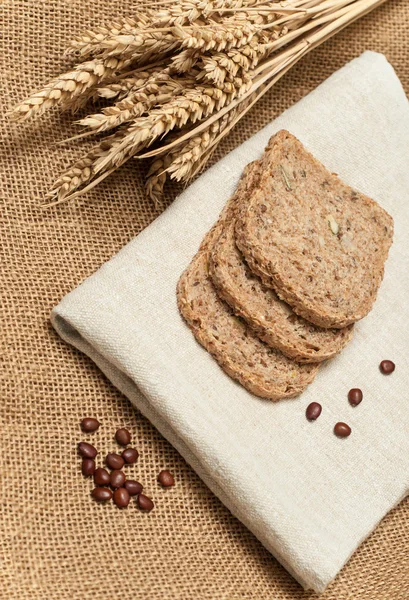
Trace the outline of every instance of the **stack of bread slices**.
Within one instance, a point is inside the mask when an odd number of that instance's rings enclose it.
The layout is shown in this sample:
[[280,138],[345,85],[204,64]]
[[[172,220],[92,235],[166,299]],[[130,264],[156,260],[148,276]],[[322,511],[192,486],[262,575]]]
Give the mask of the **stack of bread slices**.
[[383,277],[384,266],[393,237],[393,219],[376,202],[348,186],[316,160],[293,135],[286,131],[281,131],[272,137],[261,159],[248,165],[232,198],[228,201],[217,222],[205,237],[196,255],[179,280],[177,293],[179,309],[198,341],[213,355],[224,371],[257,396],[275,400],[297,396],[313,381],[321,362],[332,358],[352,340],[354,324],[371,310]]

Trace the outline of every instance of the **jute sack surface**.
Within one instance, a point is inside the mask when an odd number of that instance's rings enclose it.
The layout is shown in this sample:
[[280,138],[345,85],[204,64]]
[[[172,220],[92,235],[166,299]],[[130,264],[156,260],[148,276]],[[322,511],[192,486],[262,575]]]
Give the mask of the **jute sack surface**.
[[[63,296],[120,249],[159,213],[143,198],[141,166],[128,165],[85,200],[43,213],[37,205],[54,178],[83,148],[53,146],[54,142],[71,134],[70,118],[52,114],[35,123],[17,127],[5,120],[4,110],[62,69],[61,53],[73,32],[133,8],[127,2],[58,2],[7,2],[0,7],[1,53],[0,57],[1,131],[1,198],[3,293],[1,446],[1,597],[14,599],[127,598],[143,595],[152,598],[242,598],[313,599],[317,595],[304,592],[251,534],[213,496],[165,440],[110,385],[91,362],[58,339],[47,321],[51,309]],[[385,53],[409,92],[408,42],[409,9],[405,1],[391,1],[310,55],[273,90],[224,143],[216,158],[233,148],[313,88],[344,63],[368,48]],[[406,599],[409,595],[409,570],[408,547],[409,501],[405,501],[383,521],[322,597],[326,599]],[[158,504],[149,517],[134,510],[123,511],[95,505],[89,498],[90,483],[81,477],[75,446],[82,437],[78,422],[85,415],[96,415],[104,426],[92,438],[102,453],[117,450],[112,435],[121,424],[131,429],[142,457],[132,470]],[[175,472],[178,486],[166,492],[157,487],[156,475],[162,467]],[[178,190],[168,189],[168,203]]]

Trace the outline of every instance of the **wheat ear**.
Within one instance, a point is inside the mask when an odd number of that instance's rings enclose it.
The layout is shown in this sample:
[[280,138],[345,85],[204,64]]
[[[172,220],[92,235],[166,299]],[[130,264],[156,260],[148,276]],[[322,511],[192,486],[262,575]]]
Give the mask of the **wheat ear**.
[[86,117],[78,122],[80,125],[88,127],[95,133],[99,133],[117,127],[123,123],[131,121],[152,109],[153,107],[170,102],[173,96],[181,94],[183,90],[194,85],[195,81],[194,77],[184,77],[174,78],[167,71],[163,71],[148,79],[143,86],[136,88],[127,96],[112,106],[104,108],[101,113],[97,113]]
[[[73,193],[93,181],[96,175],[95,170],[95,165],[96,161],[107,154],[117,140],[122,137],[123,133],[119,130],[118,132],[106,138],[92,148],[59,177],[46,197],[47,202],[45,206],[50,206],[61,203],[69,197],[73,197]],[[106,174],[110,173],[107,170]],[[92,186],[95,185],[95,181]]]
[[155,206],[160,206],[163,198],[163,191],[167,176],[166,170],[171,162],[171,156],[167,156],[165,155],[154,160],[151,165],[146,177],[145,188],[146,195],[154,202]]
[[105,83],[101,86],[97,87],[96,92],[100,97],[111,100],[115,98],[115,99],[119,100],[144,86],[151,77],[161,72],[167,67],[162,64],[158,66],[149,68],[145,70],[139,70],[131,76],[132,71],[124,77],[118,78],[112,83]]
[[92,89],[103,81],[111,77],[117,72],[125,68],[130,62],[115,58],[107,59],[95,59],[76,66],[75,69],[58,77],[45,86],[41,91],[35,93],[15,107],[10,116],[15,120],[25,120],[35,115],[38,116],[42,114],[51,107],[58,105],[64,107],[68,107],[77,101],[81,98],[88,98],[93,93]]
[[94,30],[86,30],[72,40],[66,51],[66,55],[79,54],[81,58],[92,56],[96,56],[102,54],[105,50],[101,44],[109,39],[117,36],[133,34],[137,33],[138,28],[142,26],[148,26],[151,20],[142,14],[134,17],[127,17],[113,21],[98,27]]

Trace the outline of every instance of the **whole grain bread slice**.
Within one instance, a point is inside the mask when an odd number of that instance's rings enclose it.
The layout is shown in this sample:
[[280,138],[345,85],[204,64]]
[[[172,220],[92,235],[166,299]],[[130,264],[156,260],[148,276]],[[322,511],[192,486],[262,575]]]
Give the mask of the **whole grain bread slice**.
[[389,214],[373,200],[345,184],[334,174],[330,172],[304,148],[300,141],[287,131],[281,131],[269,141],[269,168],[263,174],[257,190],[252,194],[249,202],[243,203],[236,224],[236,242],[252,271],[261,277],[264,284],[275,289],[279,297],[288,303],[296,313],[318,326],[330,328],[342,328],[362,318],[371,310],[383,277],[384,266],[393,237],[393,221]]
[[320,362],[336,355],[352,338],[354,325],[341,329],[326,329],[315,326],[293,312],[290,306],[279,299],[274,290],[265,286],[259,277],[252,272],[244,260],[235,243],[234,220],[226,226],[214,245],[210,254],[209,265],[210,276],[219,296],[228,303],[235,313],[245,319],[248,324],[264,342],[297,361],[307,363]]
[[294,397],[303,391],[307,385],[313,381],[319,366],[315,364],[302,365],[286,357],[281,353],[262,342],[240,317],[235,316],[229,306],[219,298],[210,278],[208,270],[208,260],[210,249],[225,225],[233,218],[239,198],[252,190],[257,180],[257,164],[252,163],[246,170],[234,195],[225,208],[216,224],[205,237],[198,252],[180,278],[177,288],[177,297],[179,309],[198,341],[202,345],[210,352],[225,372],[240,383],[249,391],[255,395],[273,400]]

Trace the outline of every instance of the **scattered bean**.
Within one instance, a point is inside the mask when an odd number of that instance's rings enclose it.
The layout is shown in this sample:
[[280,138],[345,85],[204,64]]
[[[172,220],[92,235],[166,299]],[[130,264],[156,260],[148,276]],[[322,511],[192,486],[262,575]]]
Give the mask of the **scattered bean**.
[[105,461],[106,465],[111,469],[121,469],[124,465],[124,459],[119,455],[115,453],[110,453],[106,455]]
[[172,474],[167,470],[163,470],[159,473],[158,478],[158,480],[160,484],[164,487],[170,487],[174,485],[175,484],[175,480]]
[[97,455],[97,451],[95,447],[90,444],[86,442],[82,442],[78,444],[78,451],[81,456],[85,458],[89,458],[93,459]]
[[97,419],[89,417],[90,418],[84,418],[81,422],[81,427],[82,431],[87,432],[93,432],[97,430],[99,428],[100,424]]
[[306,416],[308,420],[312,421],[317,419],[320,415],[322,410],[322,406],[318,403],[317,402],[313,402],[308,405],[308,406],[306,410]]
[[139,454],[137,450],[133,448],[126,448],[121,454],[122,457],[127,464],[132,464],[136,462],[139,456]]
[[82,463],[82,474],[86,477],[91,476],[94,474],[95,470],[95,461],[92,459],[87,458],[83,458]]
[[126,479],[124,473],[120,470],[113,470],[110,475],[110,486],[114,489],[123,487]]
[[154,508],[154,504],[152,500],[148,497],[143,494],[139,493],[137,500],[138,507],[142,510],[149,512]]
[[110,475],[106,469],[102,468],[97,468],[94,473],[94,482],[96,486],[106,486],[110,484]]
[[[85,477],[92,477],[96,487],[92,490],[91,495],[96,502],[105,502],[112,499],[118,508],[126,508],[129,504],[131,496],[137,497],[137,505],[142,511],[150,512],[154,507],[153,500],[142,493],[143,488],[142,484],[135,480],[126,480],[125,473],[121,470],[125,464],[129,465],[133,464],[138,460],[139,454],[135,448],[125,448],[121,454],[115,453],[108,453],[105,458],[105,464],[111,471],[101,467],[96,468],[95,458],[98,453],[97,449],[87,442],[79,442],[77,448],[82,460],[81,470]],[[101,424],[95,417],[87,417],[82,419],[80,423],[82,431],[86,433],[97,431]],[[126,428],[119,428],[115,434],[115,440],[122,446],[128,446],[131,441],[131,434]],[[173,476],[168,470],[162,470],[158,476],[158,480],[163,487],[171,487],[176,483]]]
[[395,365],[392,361],[388,360],[383,360],[380,364],[380,369],[383,374],[388,375],[392,373],[395,369]]
[[111,499],[113,495],[111,490],[109,488],[101,487],[97,487],[92,490],[91,494],[94,499],[99,502],[104,502]]
[[130,496],[134,496],[140,494],[142,491],[143,487],[139,482],[132,480],[126,480],[124,484],[125,489],[129,492]]
[[116,489],[113,496],[113,499],[115,503],[119,508],[123,508],[127,507],[130,501],[130,495],[126,488],[122,487],[117,489]]
[[339,437],[343,438],[348,437],[351,433],[351,429],[347,424],[342,422],[338,422],[335,426],[334,429],[334,433]]
[[363,398],[363,394],[361,390],[357,388],[354,388],[349,391],[348,396],[349,403],[353,406],[356,406],[360,404]]
[[115,438],[118,443],[123,446],[125,446],[129,444],[131,440],[131,436],[130,432],[126,429],[125,428],[121,428],[116,431]]

